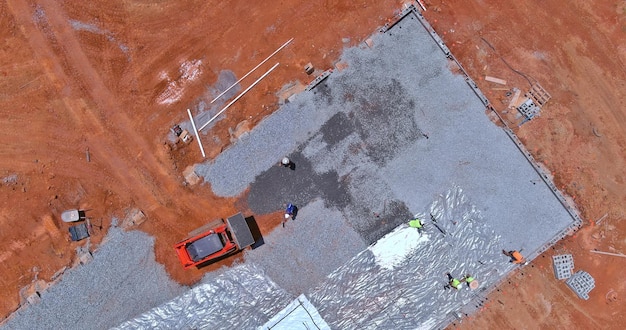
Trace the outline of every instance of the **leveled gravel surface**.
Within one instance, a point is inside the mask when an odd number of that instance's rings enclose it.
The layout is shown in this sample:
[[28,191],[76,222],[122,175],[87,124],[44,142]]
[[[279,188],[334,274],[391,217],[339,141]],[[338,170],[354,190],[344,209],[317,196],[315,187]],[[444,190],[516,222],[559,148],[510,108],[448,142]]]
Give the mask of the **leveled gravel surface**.
[[256,249],[247,251],[245,255],[245,261],[254,263],[262,267],[270,278],[288,292],[295,296],[305,292],[321,281],[334,270],[345,263],[367,246],[357,233],[348,226],[344,217],[340,211],[326,208],[322,200],[317,199],[299,210],[295,220],[290,220],[286,223],[284,228],[280,227],[264,238],[265,244]]
[[[202,164],[202,173],[218,195],[235,196],[249,188],[247,196],[249,206],[255,214],[279,211],[284,203],[293,202],[305,211],[312,203],[340,211],[345,224],[366,244],[372,244],[418,213],[429,218],[426,212],[436,199],[449,197],[450,192],[463,192],[463,203],[471,199],[471,219],[480,219],[479,231],[470,233],[457,229],[444,237],[431,234],[430,254],[414,265],[426,269],[436,266],[429,276],[432,280],[442,277],[446,269],[479,274],[491,285],[510,270],[506,258],[496,258],[502,249],[525,249],[530,255],[574,222],[546,185],[532,183],[542,180],[501,128],[493,124],[485,114],[485,107],[462,76],[451,73],[449,61],[415,16],[410,15],[387,32],[373,37],[373,48],[361,47],[346,50],[342,58],[348,65],[348,69],[334,73],[312,91],[300,94],[213,161]],[[289,291],[304,290],[326,273],[324,256],[335,251],[322,239],[296,236],[298,244],[285,244],[290,235],[278,235],[286,227],[269,235],[265,245],[254,251],[271,278]],[[428,322],[445,322],[446,314],[459,310],[471,300],[446,300],[445,308],[427,310],[437,315]],[[402,309],[417,308],[419,301],[433,299],[440,294],[441,284],[425,283],[434,286]],[[443,208],[438,216],[447,220],[444,227],[461,223],[454,215],[452,205]],[[285,154],[296,163],[296,170],[277,167],[277,163]],[[315,233],[317,222],[304,221],[297,233]],[[336,285],[351,287],[350,276],[342,278]],[[498,265],[489,265],[478,259],[482,253]],[[356,237],[348,236],[345,244],[353,247]],[[320,251],[318,260],[311,259],[311,251]],[[402,269],[403,275],[410,279],[411,269]],[[331,295],[328,299],[351,304]],[[473,255],[453,255],[473,250]],[[443,252],[448,258],[436,258]],[[358,324],[374,325],[362,320]],[[471,260],[456,260],[467,257]]]
[[153,250],[154,238],[138,231],[125,232],[114,227],[109,230],[106,240],[94,254],[92,262],[67,271],[60,282],[47,290],[41,297],[41,302],[23,309],[14,315],[2,328],[11,329],[105,329],[116,325],[185,292],[188,288],[178,285],[169,278],[162,265],[156,262]]

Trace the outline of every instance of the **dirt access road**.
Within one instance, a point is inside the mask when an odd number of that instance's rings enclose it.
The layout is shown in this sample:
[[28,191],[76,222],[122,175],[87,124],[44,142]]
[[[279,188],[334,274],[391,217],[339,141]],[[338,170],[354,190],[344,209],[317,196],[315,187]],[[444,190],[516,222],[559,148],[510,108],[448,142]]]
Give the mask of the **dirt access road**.
[[[186,109],[211,100],[207,89],[215,83],[221,71],[230,69],[239,78],[289,39],[295,40],[271,60],[282,63],[277,69],[233,106],[224,120],[218,122],[204,142],[208,157],[213,157],[231,142],[230,129],[251,127],[277,107],[276,92],[292,80],[307,84],[312,78],[304,73],[303,66],[310,61],[321,70],[331,68],[344,46],[354,46],[400,8],[400,1],[282,1],[271,6],[249,1],[178,1],[165,3],[158,1],[62,2],[50,0],[0,0],[0,120],[3,128],[0,134],[0,206],[0,315],[5,316],[19,306],[19,289],[38,279],[48,282],[58,270],[75,262],[75,248],[86,243],[70,243],[67,233],[68,225],[60,220],[61,211],[73,208],[84,208],[94,227],[90,249],[94,249],[102,239],[114,216],[122,220],[130,209],[139,208],[148,218],[139,228],[156,237],[156,256],[175,280],[187,284],[197,281],[207,270],[183,271],[172,249],[173,244],[207,221],[246,210],[246,206],[234,200],[213,197],[208,186],[185,187],[182,172],[185,167],[202,159],[196,144],[173,150],[164,145],[170,127],[187,119]],[[263,233],[277,224],[279,217],[267,215],[256,218]],[[247,87],[256,77],[252,76],[241,84]],[[275,62],[268,62],[259,72],[267,70]]]
[[[597,1],[521,1],[505,2],[494,0],[468,1],[426,1],[428,10],[425,15],[498,111],[509,123],[535,157],[552,171],[557,186],[576,200],[586,224],[575,236],[566,238],[526,267],[520,270],[491,295],[480,313],[461,323],[463,329],[513,328],[517,329],[540,328],[569,329],[623,329],[626,325],[624,313],[626,259],[590,253],[591,248],[611,252],[626,252],[626,178],[624,173],[626,154],[626,1],[607,0]],[[539,117],[517,128],[520,119],[515,117],[516,111],[506,111],[511,99],[504,94],[513,86],[525,91],[530,87],[525,78],[509,69],[500,56],[512,67],[540,83],[553,96]],[[595,278],[596,286],[587,301],[580,299],[564,284],[554,279],[550,256],[568,252],[574,255],[575,270],[585,270]],[[483,80],[487,74],[507,81],[506,87]],[[598,226],[594,223],[607,214]]]

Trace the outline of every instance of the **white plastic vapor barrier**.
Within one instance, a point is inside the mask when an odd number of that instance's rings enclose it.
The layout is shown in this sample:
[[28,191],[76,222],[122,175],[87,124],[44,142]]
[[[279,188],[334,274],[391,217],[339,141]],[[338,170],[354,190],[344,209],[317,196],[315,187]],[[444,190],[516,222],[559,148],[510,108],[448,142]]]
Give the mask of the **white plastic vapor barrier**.
[[317,329],[326,330],[330,330],[328,324],[324,321],[315,308],[309,301],[304,294],[302,294],[276,315],[265,324],[257,329],[260,330],[296,330],[300,329],[307,330]]
[[274,315],[282,310],[293,298],[268,278],[259,267],[252,264],[243,264],[230,269],[213,280],[209,283],[196,286],[182,295],[131,320],[119,325],[117,329],[253,329],[266,322]]
[[[479,211],[468,199],[461,188],[455,187],[438,196],[425,213],[416,215],[425,223],[422,233],[404,223],[398,227],[329,275],[325,281],[306,295],[332,329],[426,329],[443,327],[466,313],[479,307],[481,291],[499,279],[501,275],[512,268],[506,257],[502,255],[498,235],[492,230]],[[448,283],[447,272],[458,279],[470,273],[480,285],[478,289],[472,291],[466,283],[460,290],[443,288]]]
[[409,227],[405,225],[401,225],[385,236],[368,248],[373,254],[378,265],[383,268],[391,270],[403,264],[406,259],[418,249],[429,241],[429,234],[425,233],[420,233],[417,229]]

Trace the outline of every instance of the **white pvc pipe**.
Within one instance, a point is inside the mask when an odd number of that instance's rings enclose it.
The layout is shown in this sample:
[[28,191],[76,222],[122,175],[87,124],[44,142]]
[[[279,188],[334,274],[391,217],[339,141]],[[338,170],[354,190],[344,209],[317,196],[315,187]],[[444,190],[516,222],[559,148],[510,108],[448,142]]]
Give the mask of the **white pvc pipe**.
[[417,0],[418,3],[423,10],[424,11],[426,11],[426,8],[425,7],[420,0]]
[[254,71],[267,61],[277,53],[289,44],[294,38],[292,38],[289,40],[280,47],[255,67],[242,77],[236,82],[216,97],[209,103],[213,103],[231,89],[239,83]]
[[251,89],[259,82],[265,77],[279,65],[279,63],[276,63],[275,65],[259,78],[251,85],[228,104],[219,112],[215,115],[206,123],[197,130],[200,131],[208,125],[226,110],[240,98],[247,92]]
[[607,252],[592,250],[590,250],[590,252],[600,254],[612,256],[614,256],[626,258],[626,255],[622,254],[611,253]]
[[187,110],[193,129],[196,136],[196,139],[198,142],[203,158],[206,158],[205,152],[204,152],[200,137],[194,121],[190,110],[188,108]]

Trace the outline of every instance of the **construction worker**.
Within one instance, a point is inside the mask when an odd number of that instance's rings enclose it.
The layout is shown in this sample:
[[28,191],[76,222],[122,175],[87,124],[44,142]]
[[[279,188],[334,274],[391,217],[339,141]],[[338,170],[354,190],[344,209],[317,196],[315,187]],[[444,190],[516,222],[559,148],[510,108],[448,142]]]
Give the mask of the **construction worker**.
[[281,161],[282,166],[288,167],[291,162],[288,157],[284,157]]
[[519,251],[515,250],[508,251],[503,250],[503,253],[511,258],[510,262],[517,264],[522,264],[526,263],[526,261]]
[[291,169],[291,170],[295,170],[295,163],[294,163],[287,157],[283,157],[280,164],[282,166]]
[[418,232],[421,233],[423,228],[423,225],[420,219],[416,218],[415,218],[409,221],[409,227],[413,228],[417,228]]
[[462,287],[461,281],[453,277],[450,273],[446,273],[447,277],[448,277],[449,283],[443,287],[446,289],[454,288],[458,290]]
[[295,220],[295,215],[297,211],[297,208],[291,203],[290,203],[286,205],[286,207],[284,217],[284,219],[282,223],[283,229],[285,226],[285,222],[290,219],[290,218]]
[[466,274],[464,278],[463,279],[467,284],[469,288],[470,284],[470,283],[474,281],[474,278],[470,275],[472,274]]

